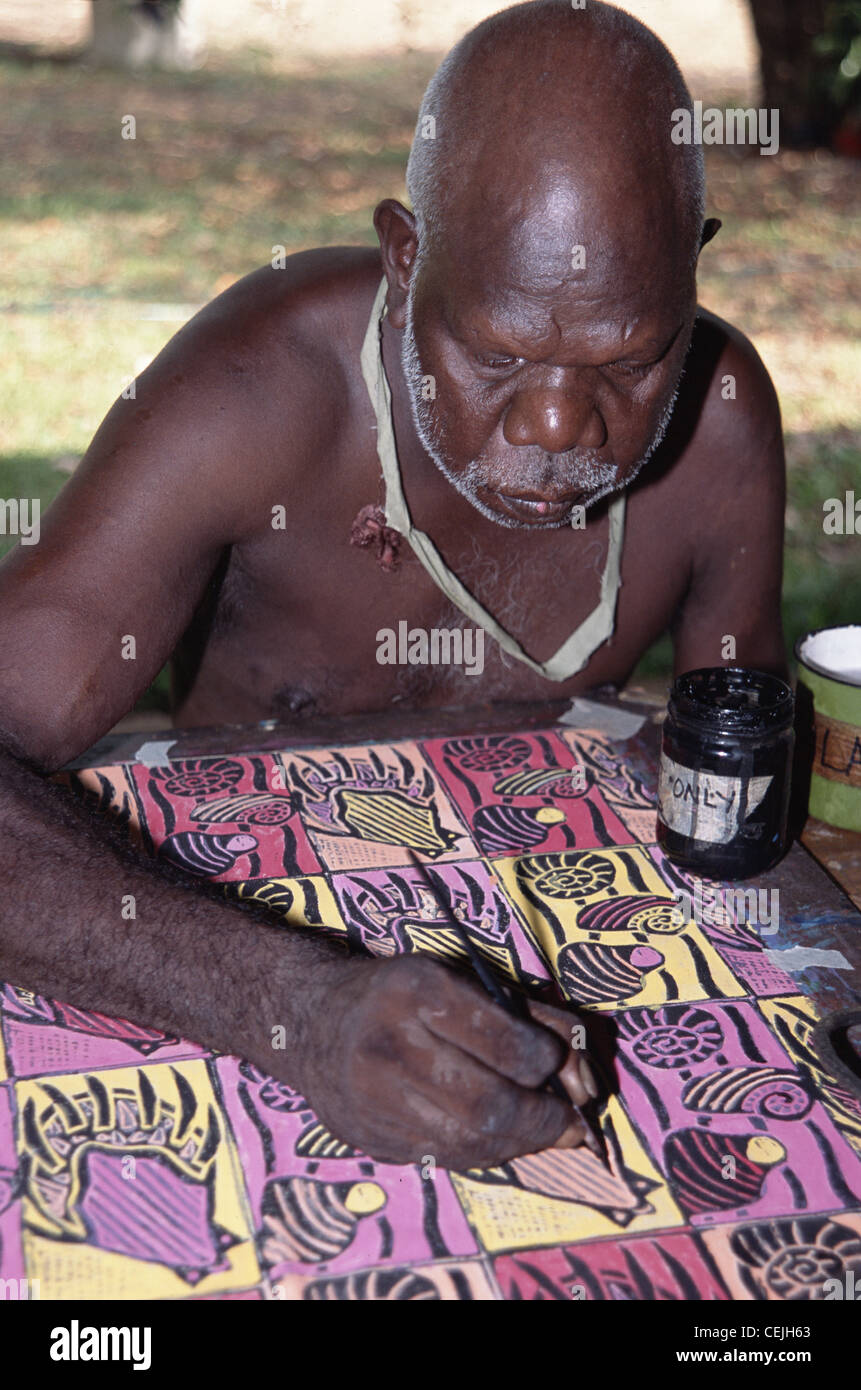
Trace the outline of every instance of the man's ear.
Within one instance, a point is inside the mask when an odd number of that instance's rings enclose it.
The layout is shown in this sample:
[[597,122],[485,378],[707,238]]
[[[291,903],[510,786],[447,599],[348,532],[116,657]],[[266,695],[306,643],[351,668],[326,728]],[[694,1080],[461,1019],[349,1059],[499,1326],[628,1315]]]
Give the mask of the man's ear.
[[716,218],[708,218],[704,223],[701,236],[699,250],[701,251],[706,244],[713,239],[720,228],[722,224],[721,220]]
[[374,223],[380,244],[384,272],[388,281],[387,310],[393,326],[398,329],[404,329],[406,318],[406,303],[411,271],[418,248],[418,240],[415,218],[403,205],[393,199],[385,199],[377,207],[374,214]]

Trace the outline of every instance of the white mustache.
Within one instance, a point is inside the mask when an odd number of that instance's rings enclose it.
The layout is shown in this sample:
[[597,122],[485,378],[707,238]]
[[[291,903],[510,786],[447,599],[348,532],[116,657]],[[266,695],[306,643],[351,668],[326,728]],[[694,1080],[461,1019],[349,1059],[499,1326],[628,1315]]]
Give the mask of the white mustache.
[[[590,491],[594,488],[614,483],[617,476],[616,468],[596,457],[596,451],[589,449],[572,449],[559,454],[551,454],[531,446],[518,446],[512,463],[504,462],[502,472],[506,475],[505,481],[515,484],[519,492],[537,491],[563,494],[579,491]],[[497,477],[493,457],[486,450],[469,463],[483,468],[487,476]]]

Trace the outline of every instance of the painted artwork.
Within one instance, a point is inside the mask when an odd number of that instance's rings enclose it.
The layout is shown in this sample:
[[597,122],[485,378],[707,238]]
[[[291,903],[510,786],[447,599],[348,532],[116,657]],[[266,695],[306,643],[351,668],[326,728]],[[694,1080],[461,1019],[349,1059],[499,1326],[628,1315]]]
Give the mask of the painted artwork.
[[4,986],[0,995],[0,1278],[38,1280],[42,1298],[785,1300],[821,1299],[826,1278],[861,1294],[861,1101],[824,1070],[810,1044],[816,1009],[765,953],[770,942],[728,911],[716,922],[685,920],[673,895],[694,888],[655,845],[654,795],[604,735],[578,729],[474,736],[93,769],[65,777],[76,794],[112,817],[141,849],[240,898],[257,900],[289,924],[310,924],[379,957],[419,951],[459,964],[465,954],[452,915],[491,969],[542,998],[571,1001],[590,1018],[591,1050],[607,1098],[597,1112],[610,1168],[585,1149],[528,1154],[493,1169],[458,1172],[377,1162],[329,1133],[302,1095],[239,1058],[211,1054],[178,1037]]

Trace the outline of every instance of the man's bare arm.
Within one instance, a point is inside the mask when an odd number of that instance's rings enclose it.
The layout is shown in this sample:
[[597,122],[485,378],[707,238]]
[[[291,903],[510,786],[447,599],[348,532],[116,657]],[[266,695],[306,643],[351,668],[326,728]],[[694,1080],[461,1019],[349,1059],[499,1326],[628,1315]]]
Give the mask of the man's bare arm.
[[[271,1049],[272,1027],[282,1024],[294,1041],[293,1064],[309,1025],[308,1014],[313,998],[328,965],[341,954],[333,945],[307,933],[279,931],[259,908],[228,905],[217,888],[205,888],[170,868],[138,856],[103,816],[96,817],[67,789],[44,780],[8,751],[0,751],[0,978],[80,1007],[130,1019],[220,1050],[240,1052],[270,1073],[277,1058]],[[122,913],[132,900],[134,918]]]
[[715,319],[716,330],[728,335],[692,447],[699,453],[699,503],[691,531],[692,563],[688,592],[674,626],[675,673],[720,664],[750,666],[788,677],[781,617],[781,597],[785,495],[785,467],[779,406],[770,377],[749,341],[721,321]]

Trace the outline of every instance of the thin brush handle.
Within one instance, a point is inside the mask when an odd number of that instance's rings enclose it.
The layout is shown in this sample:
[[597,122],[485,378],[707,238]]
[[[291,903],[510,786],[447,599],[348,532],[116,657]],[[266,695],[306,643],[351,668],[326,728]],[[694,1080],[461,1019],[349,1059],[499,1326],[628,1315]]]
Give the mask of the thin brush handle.
[[[524,1013],[515,1002],[512,996],[496,979],[474,946],[467,932],[452,910],[440,898],[425,865],[410,851],[412,861],[435,900],[443,909],[447,924],[456,934],[479,981],[494,1002],[511,1016],[522,1017]],[[564,1087],[559,1076],[554,1072],[548,1079],[547,1088],[562,1101],[571,1106],[585,1129],[585,1144],[601,1161],[606,1163],[606,1158],[602,1145],[580,1107],[574,1103]]]

